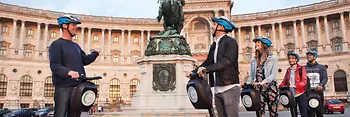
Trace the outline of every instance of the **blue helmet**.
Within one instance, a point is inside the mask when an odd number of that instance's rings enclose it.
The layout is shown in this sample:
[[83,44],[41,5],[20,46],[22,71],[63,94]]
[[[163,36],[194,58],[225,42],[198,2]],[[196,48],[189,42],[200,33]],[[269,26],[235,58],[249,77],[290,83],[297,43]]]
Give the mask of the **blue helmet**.
[[306,54],[311,54],[315,56],[317,59],[318,57],[318,56],[317,52],[313,50],[309,50]]
[[74,23],[77,24],[81,24],[81,23],[78,19],[77,17],[70,15],[64,15],[62,16],[57,19],[58,21],[58,23],[60,27],[64,24]]
[[296,62],[299,62],[300,58],[299,54],[298,54],[294,52],[288,52],[287,56],[292,55],[293,55],[299,60]]
[[236,28],[236,26],[232,20],[227,17],[223,16],[219,16],[217,17],[213,17],[212,20],[213,22],[217,22],[218,24],[223,26],[225,30],[225,31],[229,32],[233,32],[231,31]]
[[258,36],[260,37],[255,37],[257,38],[253,39],[253,42],[257,43],[256,42],[256,41],[260,41],[265,44],[269,47],[273,46],[272,45],[272,43],[269,38],[262,36]]

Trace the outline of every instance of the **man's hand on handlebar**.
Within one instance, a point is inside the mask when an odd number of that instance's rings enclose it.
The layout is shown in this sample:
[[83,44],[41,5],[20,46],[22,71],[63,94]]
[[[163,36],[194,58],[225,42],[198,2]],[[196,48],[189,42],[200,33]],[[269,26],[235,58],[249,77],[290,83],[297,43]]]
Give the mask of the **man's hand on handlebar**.
[[204,72],[203,74],[203,70],[206,68],[204,67],[199,67],[197,73],[199,76],[203,76]]
[[78,72],[74,71],[69,71],[68,76],[72,77],[70,78],[78,79],[80,76]]

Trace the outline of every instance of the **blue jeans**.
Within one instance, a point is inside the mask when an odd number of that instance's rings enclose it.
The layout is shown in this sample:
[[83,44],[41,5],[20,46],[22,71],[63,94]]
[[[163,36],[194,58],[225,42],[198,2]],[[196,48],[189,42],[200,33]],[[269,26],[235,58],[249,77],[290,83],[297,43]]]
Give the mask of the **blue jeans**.
[[236,86],[228,90],[221,93],[215,94],[215,103],[218,117],[238,117],[239,115],[239,110],[240,92],[240,87],[238,86]]
[[54,117],[80,117],[81,112],[70,112],[69,109],[71,97],[71,95],[74,91],[75,88],[73,86],[71,87],[55,87],[54,98],[55,105],[54,108]]

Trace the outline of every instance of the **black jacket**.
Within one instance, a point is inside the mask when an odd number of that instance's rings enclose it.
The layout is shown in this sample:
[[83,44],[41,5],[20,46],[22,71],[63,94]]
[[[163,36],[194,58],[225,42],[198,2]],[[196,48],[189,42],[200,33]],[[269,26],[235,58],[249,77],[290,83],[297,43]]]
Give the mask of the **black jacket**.
[[[213,87],[214,85],[213,72],[216,72],[216,86],[224,86],[234,84],[239,84],[238,67],[238,45],[236,40],[226,35],[225,35],[220,39],[219,44],[219,46],[217,54],[217,61],[218,62],[214,63],[214,55],[216,44],[212,44],[210,48],[209,53],[206,59],[199,67],[205,67],[209,72],[209,78],[210,86]],[[197,72],[196,68],[193,72]]]
[[72,41],[60,38],[60,39],[55,40],[50,46],[49,50],[50,68],[52,72],[52,80],[55,87],[59,87],[72,86],[76,85],[80,82],[74,79],[69,77],[68,74],[69,71],[75,71],[79,73],[80,74],[82,74],[87,75],[85,74],[84,65],[88,65],[94,61],[98,57],[99,53],[95,51],[88,55],[87,56],[83,50],[82,50],[78,44]]
[[[305,66],[308,76],[310,80],[310,84],[312,84],[313,81],[311,81],[315,78],[318,78],[319,76],[319,81],[320,81],[319,85],[323,87],[323,91],[327,90],[326,89],[326,86],[325,86],[328,81],[328,79],[327,70],[325,66],[320,64],[317,62],[314,64],[313,64],[309,62],[307,62],[307,64]],[[310,90],[309,88],[308,90]]]

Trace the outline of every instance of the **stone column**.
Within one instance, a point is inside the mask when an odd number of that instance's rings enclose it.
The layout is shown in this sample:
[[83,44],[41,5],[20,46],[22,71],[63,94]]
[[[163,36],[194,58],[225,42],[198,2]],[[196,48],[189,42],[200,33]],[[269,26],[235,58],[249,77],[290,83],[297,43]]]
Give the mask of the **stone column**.
[[262,36],[261,31],[261,25],[258,25],[258,36]]
[[85,53],[90,53],[91,47],[91,29],[92,28],[88,27],[88,45],[87,52]]
[[112,29],[108,29],[108,47],[107,54],[110,55],[111,55],[111,33]]
[[42,44],[40,44],[40,40],[41,36],[41,23],[39,22],[38,21],[37,26],[36,39],[36,43],[34,53],[35,58],[39,58],[40,56],[39,57],[40,49],[40,45],[42,46]]
[[130,63],[131,63],[131,30],[128,30],[128,42],[127,55],[127,62]]
[[325,15],[324,18],[325,34],[326,46],[326,51],[327,55],[329,53],[331,53],[331,46],[329,34],[329,28],[327,19],[327,15]]
[[282,22],[279,22],[279,30],[280,44],[279,53],[280,51],[279,57],[284,58],[285,57],[285,53],[284,46],[285,44],[283,40],[283,33],[282,26]]
[[63,31],[61,27],[59,30],[59,37],[62,37],[63,35]]
[[112,36],[111,37],[112,29],[108,29],[108,48],[106,53],[105,51],[105,55],[107,55],[107,61],[110,62],[111,62],[111,56],[112,58],[111,53],[111,42],[112,44],[111,40]]
[[[248,41],[252,41],[255,37],[254,26],[255,25],[251,26],[251,40]],[[254,42],[250,42],[251,45],[250,45],[252,49],[252,55],[255,51]]]
[[141,56],[144,56],[144,47],[145,49],[144,44],[144,30],[141,30],[141,42],[140,46],[142,46],[140,48],[141,52]]
[[344,16],[344,12],[341,12],[340,14],[340,18],[341,22],[340,20],[341,23],[341,27],[343,39],[343,51],[346,52],[349,50],[348,47],[348,40],[345,39],[347,39],[346,30]]
[[321,32],[319,20],[319,17],[316,17],[316,22],[317,34],[318,48],[318,54],[322,54],[323,52],[323,48],[321,36]]
[[303,56],[306,56],[305,52],[306,54],[307,50],[306,39],[305,35],[306,37],[305,32],[304,19],[300,20],[301,22],[301,28],[302,42],[301,47],[302,45],[302,53],[304,53],[299,55]]
[[272,25],[272,34],[273,48],[276,49],[277,48],[276,37],[275,24],[275,23],[270,24]]
[[121,46],[122,49],[121,52],[121,57],[119,57],[122,64],[123,63],[124,63],[125,58],[124,60],[125,52],[124,51],[125,39],[125,35],[124,37],[125,30],[122,30],[121,33],[122,37],[121,44],[122,48]]
[[27,22],[22,20],[21,23],[20,37],[19,50],[18,52],[19,54],[18,53],[19,57],[23,57],[24,55],[24,45],[23,47],[24,43],[24,38],[26,34],[25,31],[25,22]]
[[84,31],[85,27],[81,27],[81,39],[78,41],[80,41],[80,45],[82,49],[83,51],[84,49],[84,40],[85,36],[84,35]]
[[13,19],[13,28],[12,41],[10,45],[10,47],[11,53],[9,53],[13,56],[15,56],[15,52],[17,48],[16,45],[16,43],[19,43],[15,40],[17,40],[17,22],[18,20],[17,19]]
[[104,28],[100,29],[102,30],[102,35],[101,36],[102,39],[101,42],[102,40],[101,44],[102,42],[101,47],[101,53],[102,51],[103,55],[106,55],[105,50],[105,29]]
[[243,41],[245,40],[241,38],[241,27],[238,27],[238,36],[237,34],[238,38],[239,46],[238,44],[239,48],[238,52],[239,54],[239,59],[238,57],[239,61],[241,61],[243,60],[243,51],[242,47],[243,49],[242,41]]
[[294,38],[295,48],[296,46],[295,50],[298,52],[299,52],[300,46],[298,40],[297,28],[296,21],[293,21],[293,30]]
[[48,46],[49,48],[48,41],[48,35],[49,37],[48,32],[48,28],[49,24],[47,23],[45,23],[44,35],[44,39],[43,46],[44,44],[43,51],[44,49],[43,56],[45,60],[48,59],[48,55],[47,57],[48,53],[47,55],[48,51]]

